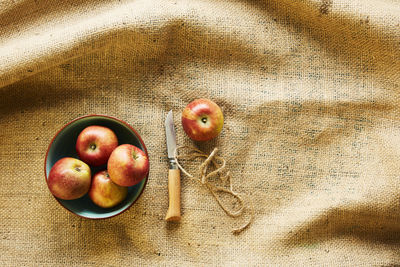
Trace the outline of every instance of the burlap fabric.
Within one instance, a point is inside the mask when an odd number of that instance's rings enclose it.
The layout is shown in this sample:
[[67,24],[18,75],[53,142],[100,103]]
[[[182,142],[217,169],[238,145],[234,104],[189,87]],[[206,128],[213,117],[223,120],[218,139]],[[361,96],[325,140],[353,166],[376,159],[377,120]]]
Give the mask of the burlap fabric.
[[[400,126],[399,115],[400,53],[400,6],[397,0],[303,0],[236,1],[26,0],[3,0],[0,5],[0,152],[2,171],[0,182],[0,261],[2,266],[133,266],[145,265],[178,266],[238,266],[276,265],[305,266],[394,266],[400,264]],[[111,219],[96,221],[80,218],[63,209],[50,194],[45,183],[43,165],[47,146],[57,130],[70,120],[85,114],[104,114],[117,117],[133,125],[142,136],[149,151],[151,169],[147,187],[138,202],[126,212]],[[234,189],[250,196],[254,204],[254,223],[239,235],[231,235],[231,229],[246,220],[248,214],[237,220],[227,217],[206,189],[182,176],[182,222],[170,225],[164,221],[168,203],[166,150],[163,124],[166,112],[174,110],[179,144],[193,144],[183,132],[180,122],[181,111],[191,100],[201,97],[213,99],[223,108],[225,119],[224,130],[216,140],[196,146],[209,153],[216,145],[232,171]]]

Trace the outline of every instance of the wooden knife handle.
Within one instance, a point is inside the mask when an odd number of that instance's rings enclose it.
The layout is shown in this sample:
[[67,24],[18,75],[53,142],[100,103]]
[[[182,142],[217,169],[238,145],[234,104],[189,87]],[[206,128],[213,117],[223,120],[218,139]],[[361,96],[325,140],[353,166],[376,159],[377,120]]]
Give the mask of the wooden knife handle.
[[169,169],[168,180],[169,203],[169,207],[165,218],[166,221],[180,221],[181,217],[180,206],[180,194],[181,190],[180,181],[180,170],[178,169]]

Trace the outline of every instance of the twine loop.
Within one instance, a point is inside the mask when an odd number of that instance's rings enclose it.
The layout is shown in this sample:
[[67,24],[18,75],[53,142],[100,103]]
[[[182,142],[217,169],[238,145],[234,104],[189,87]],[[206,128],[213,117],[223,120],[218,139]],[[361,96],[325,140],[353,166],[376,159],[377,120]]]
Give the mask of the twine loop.
[[[242,215],[246,207],[242,196],[233,190],[231,174],[226,167],[226,160],[222,157],[217,155],[218,148],[216,148],[208,155],[195,147],[187,146],[178,146],[174,152],[174,158],[179,169],[187,176],[198,182],[207,188],[216,200],[219,205],[224,211],[228,215],[232,217],[238,217]],[[198,177],[191,174],[184,169],[180,164],[179,159],[188,159],[193,160],[200,157],[206,159],[200,164],[199,169]],[[239,210],[234,210],[230,208],[220,200],[219,192],[224,192],[234,197],[239,202]],[[241,226],[231,231],[235,234],[240,233],[250,225],[253,219],[254,215],[253,209],[251,209],[251,214],[249,220]],[[209,181],[213,178],[220,179],[224,184],[228,183],[228,187],[218,186]],[[178,150],[180,149],[189,149],[188,153],[183,155],[179,155]],[[214,166],[214,170],[208,172],[210,165]]]

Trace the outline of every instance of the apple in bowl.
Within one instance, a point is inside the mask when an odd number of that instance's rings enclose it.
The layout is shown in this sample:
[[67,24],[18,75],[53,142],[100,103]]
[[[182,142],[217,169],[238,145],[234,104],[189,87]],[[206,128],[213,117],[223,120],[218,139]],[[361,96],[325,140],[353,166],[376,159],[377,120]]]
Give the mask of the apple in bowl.
[[56,197],[60,199],[66,200],[70,200],[77,199],[83,196],[89,191],[91,183],[91,171],[89,166],[85,163],[78,159],[73,158],[69,157],[64,157],[56,162],[51,169],[49,174],[48,181],[48,186],[52,194]]
[[110,208],[115,206],[122,202],[126,197],[128,193],[128,187],[120,186],[116,184],[111,180],[107,170],[104,170],[97,173],[93,176],[91,186],[89,192],[89,196],[92,201],[98,206],[104,208]]
[[214,102],[208,99],[196,99],[190,103],[186,106],[182,113],[182,125],[185,132],[190,138],[196,141],[207,141],[212,139],[219,135],[223,127],[224,119],[222,111],[218,105]]
[[79,135],[76,142],[76,148],[79,158],[86,163],[92,166],[99,166],[107,163],[108,159],[112,152],[118,145],[118,140],[116,134],[110,129],[103,126],[93,125],[85,128]]
[[149,161],[147,156],[145,152],[137,147],[133,145],[129,144],[122,144],[115,149],[111,154],[107,164],[107,167],[111,180],[118,185],[123,186],[132,186],[137,184],[143,180],[147,175],[149,171]]

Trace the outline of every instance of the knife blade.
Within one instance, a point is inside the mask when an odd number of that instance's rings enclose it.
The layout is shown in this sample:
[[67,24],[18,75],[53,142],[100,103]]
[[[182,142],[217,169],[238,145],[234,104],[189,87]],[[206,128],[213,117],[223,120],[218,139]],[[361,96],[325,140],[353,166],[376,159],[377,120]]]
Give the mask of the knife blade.
[[176,143],[176,135],[173,118],[173,113],[171,109],[168,114],[165,121],[166,139],[168,159],[169,164],[168,181],[169,207],[165,219],[167,221],[178,221],[181,219],[180,206],[180,190],[181,192],[180,183],[180,171],[176,164],[174,156],[174,152],[177,146]]
[[[173,163],[175,163],[174,156],[174,152],[176,148],[176,135],[173,118],[173,113],[171,109],[168,114],[165,121],[166,139],[167,147],[168,159],[170,163],[170,165],[177,165]],[[170,166],[170,168],[176,168],[176,166]]]

